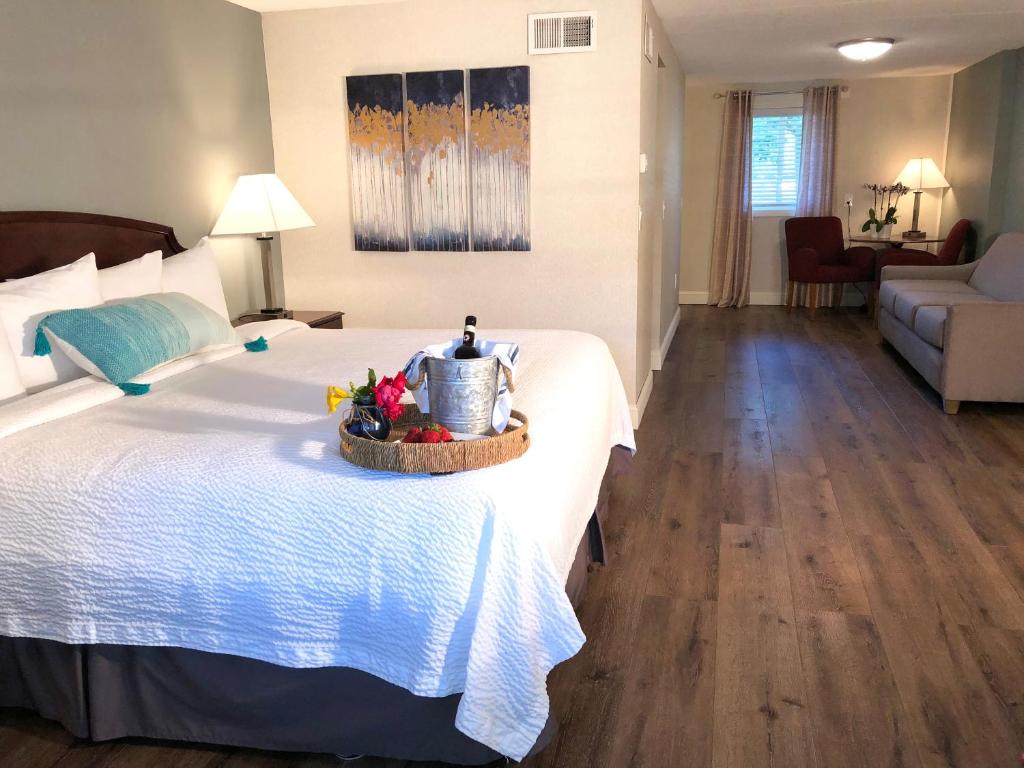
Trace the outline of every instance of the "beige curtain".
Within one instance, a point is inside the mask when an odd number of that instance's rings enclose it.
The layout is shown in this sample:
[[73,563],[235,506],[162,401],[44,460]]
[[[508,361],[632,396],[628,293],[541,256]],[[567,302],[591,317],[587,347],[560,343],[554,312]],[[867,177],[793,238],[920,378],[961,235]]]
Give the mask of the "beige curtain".
[[800,171],[796,216],[827,216],[833,213],[833,196],[836,144],[836,131],[838,99],[838,86],[825,86],[806,89],[803,100],[802,137]]
[[751,181],[752,91],[729,91],[726,95],[714,223],[714,231],[708,305],[744,307],[749,303],[751,258],[751,226],[752,222]]
[[[833,214],[833,197],[836,145],[836,130],[839,89],[836,85],[806,88],[803,99],[801,158],[796,216],[828,216]],[[818,293],[818,306],[831,305],[836,301],[839,286],[830,284],[821,286]],[[797,299],[800,306],[808,306],[809,285],[800,287]]]

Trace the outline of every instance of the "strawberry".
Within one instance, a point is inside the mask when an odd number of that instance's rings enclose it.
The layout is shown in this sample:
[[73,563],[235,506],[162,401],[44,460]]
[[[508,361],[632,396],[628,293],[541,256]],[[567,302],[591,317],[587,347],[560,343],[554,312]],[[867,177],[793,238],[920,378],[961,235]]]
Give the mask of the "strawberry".
[[454,440],[451,434],[448,429],[442,426],[440,429],[440,433],[442,442],[450,442]]
[[412,427],[405,436],[402,441],[404,443],[417,443],[421,442],[422,430],[418,427]]
[[429,430],[422,432],[422,443],[440,443],[442,440],[441,435],[438,431]]

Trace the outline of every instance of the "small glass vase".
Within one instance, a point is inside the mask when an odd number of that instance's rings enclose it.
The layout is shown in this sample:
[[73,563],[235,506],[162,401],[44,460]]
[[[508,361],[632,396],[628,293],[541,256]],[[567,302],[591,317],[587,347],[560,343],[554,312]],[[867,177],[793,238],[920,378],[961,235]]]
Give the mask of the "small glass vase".
[[346,421],[346,431],[352,435],[378,441],[385,441],[390,434],[392,426],[391,420],[383,413],[373,398],[355,398]]

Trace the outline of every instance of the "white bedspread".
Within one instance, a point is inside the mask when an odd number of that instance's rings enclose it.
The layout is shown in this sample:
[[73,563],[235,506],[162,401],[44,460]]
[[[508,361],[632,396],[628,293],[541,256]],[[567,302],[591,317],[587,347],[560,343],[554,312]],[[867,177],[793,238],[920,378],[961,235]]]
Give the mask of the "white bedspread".
[[442,331],[311,330],[279,323],[267,353],[227,352],[168,366],[146,397],[113,397],[111,385],[90,379],[73,387],[63,416],[53,393],[0,407],[0,538],[0,634],[81,643],[167,645],[244,656],[293,667],[346,666],[361,669],[425,697],[464,692],[455,725],[470,737],[518,760],[532,747],[549,713],[545,679],[552,668],[578,651],[585,639],[563,588],[575,553],[591,515],[611,446],[634,446],[626,398],[607,346],[596,337],[572,332],[495,330],[494,337],[518,341],[521,347],[515,406],[530,416],[531,448],[523,458],[495,468],[447,476],[404,476],[360,470],[338,457],[338,417],[325,415],[324,385],[364,379],[367,366],[391,375],[417,350],[448,335]]

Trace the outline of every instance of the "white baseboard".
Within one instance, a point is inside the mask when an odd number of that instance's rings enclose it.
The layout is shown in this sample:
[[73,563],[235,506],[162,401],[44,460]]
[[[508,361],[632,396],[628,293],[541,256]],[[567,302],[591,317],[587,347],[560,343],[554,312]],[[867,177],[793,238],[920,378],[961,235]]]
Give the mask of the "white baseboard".
[[684,305],[702,305],[707,303],[708,295],[708,291],[679,291],[679,304]]
[[653,390],[654,376],[653,371],[650,371],[640,391],[636,405],[630,405],[630,412],[634,430],[639,428],[642,419]]
[[653,370],[661,370],[666,357],[677,330],[680,320],[681,313],[679,307],[677,307],[669,326],[661,342],[660,350],[653,350],[651,354]]

